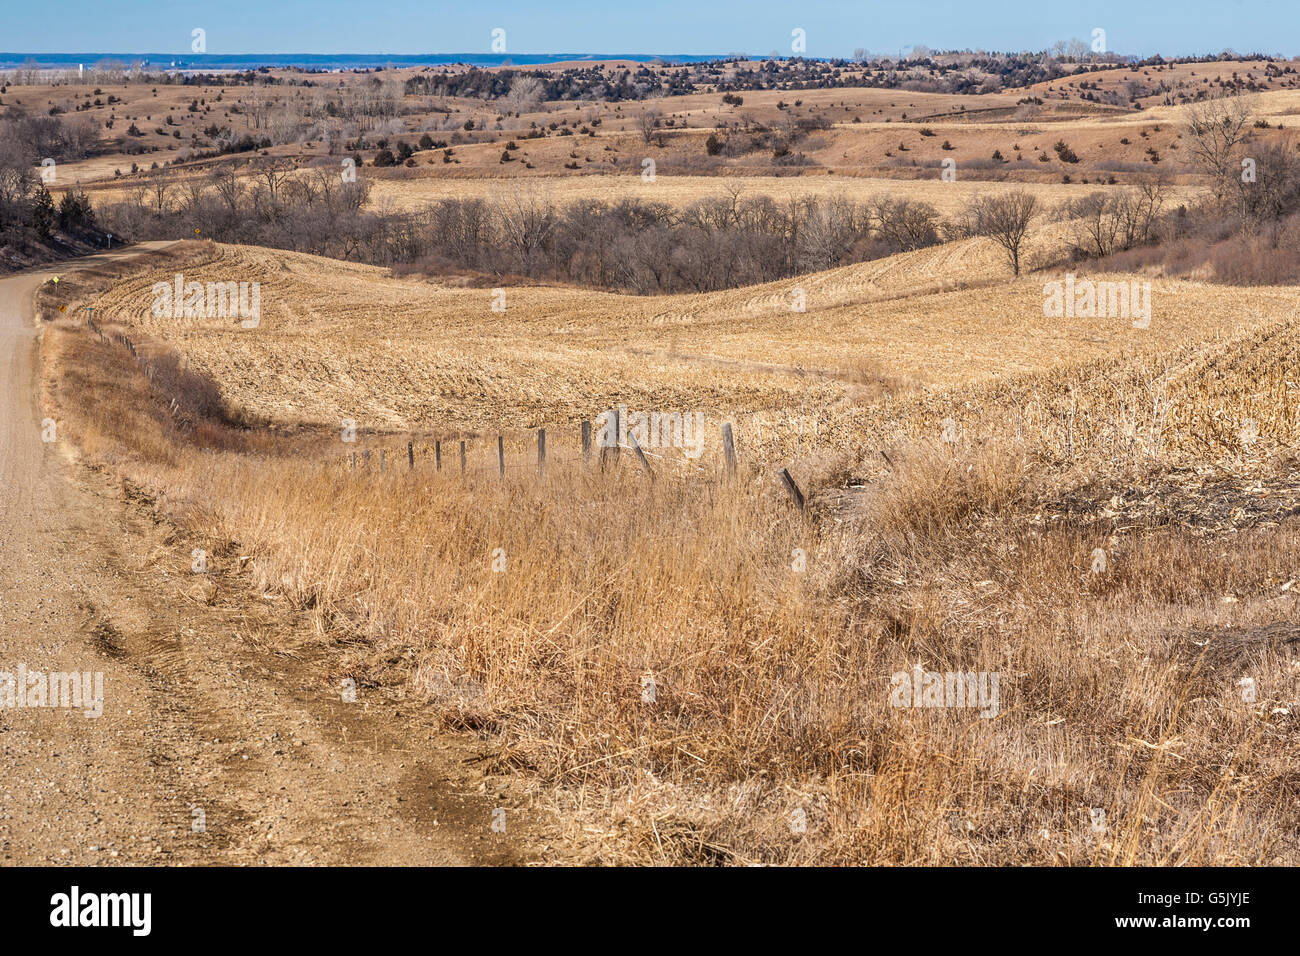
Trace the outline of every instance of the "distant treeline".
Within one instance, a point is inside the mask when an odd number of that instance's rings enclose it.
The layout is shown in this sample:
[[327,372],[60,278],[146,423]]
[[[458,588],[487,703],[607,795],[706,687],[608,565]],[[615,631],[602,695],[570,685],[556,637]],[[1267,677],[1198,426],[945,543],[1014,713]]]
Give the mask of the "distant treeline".
[[[1269,123],[1255,117],[1251,98],[1230,95],[1189,106],[1186,145],[1211,188],[1196,204],[1167,209],[1168,185],[1157,175],[1135,186],[1100,190],[1052,209],[1041,208],[1034,193],[1019,189],[977,195],[947,219],[925,202],[881,197],[861,202],[844,198],[746,196],[737,188],[681,206],[634,197],[615,201],[581,200],[558,206],[535,186],[519,181],[514,192],[494,198],[446,199],[417,210],[396,213],[366,209],[367,187],[364,177],[345,183],[332,162],[301,170],[284,158],[218,165],[207,177],[177,180],[160,168],[130,187],[128,201],[102,209],[100,219],[114,234],[139,238],[183,238],[199,232],[210,239],[288,249],[432,274],[474,273],[484,278],[556,281],[641,294],[704,292],[770,281],[921,248],[964,236],[987,236],[1003,249],[1014,274],[1021,273],[1023,245],[1034,221],[1046,215],[1069,222],[1071,254],[1077,259],[1106,259],[1130,252],[1146,264],[1163,263],[1167,270],[1217,257],[1216,273],[1226,281],[1256,281],[1300,271],[1300,252],[1291,227],[1300,208],[1300,151],[1291,141],[1261,142],[1253,137]],[[91,219],[93,212],[71,193],[65,218]],[[10,162],[9,178],[30,182],[30,169]],[[1250,267],[1248,259],[1263,251],[1278,268]],[[52,214],[46,193],[44,211],[18,213],[47,223]],[[28,189],[17,197],[38,202],[42,190]],[[16,201],[0,180],[0,203]]]
[[561,206],[528,189],[500,199],[446,199],[418,211],[382,214],[365,210],[365,180],[344,185],[332,165],[289,176],[287,169],[268,164],[252,177],[237,176],[231,167],[205,179],[173,184],[161,170],[133,188],[127,201],[103,207],[99,217],[114,233],[141,238],[184,238],[199,234],[217,241],[262,245],[435,274],[453,272],[567,282],[641,294],[709,291],[778,279],[937,244],[948,227],[931,205],[907,200],[883,199],[867,202],[806,197],[782,201],[732,192],[679,207],[635,198],[611,202],[584,199]]
[[[1142,70],[1182,63],[1213,62],[1230,58],[1225,54],[1205,57],[1143,58],[1093,53],[1089,46],[1076,39],[1039,53],[935,53],[916,47],[910,55],[894,58],[860,52],[852,59],[813,60],[804,58],[732,59],[676,65],[645,64],[610,70],[595,65],[556,70],[517,68],[506,70],[429,70],[405,81],[405,94],[496,99],[507,96],[518,78],[535,80],[544,101],[602,100],[612,102],[687,95],[705,90],[719,93],[771,90],[794,91],[821,89],[877,88],[958,94],[975,94],[1018,88],[1122,66],[1130,70],[1132,88],[1105,94],[1117,103],[1134,94],[1148,95],[1156,88],[1142,81]],[[1297,72],[1293,66],[1275,67],[1261,54],[1235,55],[1231,58],[1268,64],[1265,72],[1274,77]],[[1247,90],[1260,88],[1254,81],[1236,77],[1225,85]],[[1085,94],[1085,98],[1097,99],[1099,94]]]

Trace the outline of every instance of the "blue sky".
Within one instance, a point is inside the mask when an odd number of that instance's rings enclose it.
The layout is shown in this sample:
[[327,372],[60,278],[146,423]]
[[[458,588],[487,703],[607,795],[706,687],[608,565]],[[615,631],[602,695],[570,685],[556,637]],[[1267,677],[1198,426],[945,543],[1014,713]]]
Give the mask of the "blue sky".
[[463,0],[459,2],[399,0],[55,0],[48,3],[0,0],[0,52],[189,53],[192,28],[206,29],[208,53],[489,53],[493,27],[506,29],[507,53],[747,53],[790,52],[792,29],[805,30],[808,56],[848,56],[857,47],[884,54],[921,44],[937,49],[1039,50],[1072,37],[1088,40],[1096,26],[1106,30],[1109,50],[1126,54],[1248,52],[1300,54],[1300,0],[1100,0],[1065,4],[1054,0],[966,1],[803,0],[781,3],[758,0]]

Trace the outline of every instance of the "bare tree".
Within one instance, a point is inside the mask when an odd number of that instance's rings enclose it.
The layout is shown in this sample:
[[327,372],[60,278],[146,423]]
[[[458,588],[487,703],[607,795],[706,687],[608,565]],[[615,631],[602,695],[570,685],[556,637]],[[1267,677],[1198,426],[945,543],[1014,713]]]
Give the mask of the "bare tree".
[[877,201],[874,205],[872,213],[875,219],[878,236],[894,251],[909,251],[937,244],[939,240],[939,216],[937,210],[928,203],[903,199],[897,200],[885,198]]
[[1118,250],[1126,250],[1150,241],[1166,198],[1168,182],[1163,178],[1156,178],[1138,185],[1109,192],[1095,192],[1063,205],[1062,214],[1070,222],[1075,246],[1099,258]]
[[738,183],[727,183],[723,188],[725,209],[729,225],[738,225],[741,220],[741,197],[744,187]]
[[303,175],[286,181],[280,188],[280,194],[287,204],[297,209],[310,209],[320,197],[317,185],[318,181],[315,176]]
[[234,163],[225,163],[214,168],[210,175],[211,182],[218,195],[231,211],[236,211],[243,189],[236,167]]
[[1237,178],[1236,157],[1237,147],[1244,142],[1249,132],[1254,103],[1252,98],[1238,92],[1228,96],[1191,103],[1185,107],[1187,121],[1191,134],[1190,144],[1194,161],[1210,176],[1216,201],[1223,202]]
[[128,187],[127,193],[128,199],[128,205],[132,212],[134,218],[140,218],[146,213],[147,209],[148,186],[143,183],[134,183]]
[[370,193],[370,180],[359,177],[356,181],[344,184],[339,192],[342,208],[353,214],[357,214],[367,203]]
[[316,166],[311,173],[314,181],[314,188],[320,199],[327,206],[333,206],[337,191],[342,182],[338,169],[334,164]]
[[1288,138],[1282,141],[1252,149],[1256,175],[1247,180],[1235,176],[1236,187],[1241,194],[1240,205],[1244,220],[1252,225],[1265,220],[1280,219],[1300,207],[1300,158],[1293,140]]
[[161,217],[166,212],[168,196],[171,190],[171,183],[161,169],[154,169],[147,178],[147,188],[153,202],[155,214]]
[[34,159],[29,145],[23,142],[13,124],[0,124],[0,205],[10,205],[25,201],[33,189],[36,180],[31,168]]
[[278,157],[261,164],[256,171],[256,177],[266,188],[270,204],[275,205],[278,200],[280,191],[285,181],[296,168],[294,162],[286,158]]
[[806,268],[818,271],[839,265],[847,255],[851,244],[864,229],[864,222],[856,205],[837,196],[824,200],[810,198],[803,203],[798,239],[800,262]]
[[1088,45],[1078,38],[1072,38],[1065,46],[1065,55],[1070,59],[1076,62],[1082,62],[1089,56],[1090,48]]
[[243,109],[245,114],[246,126],[256,129],[261,129],[265,123],[271,104],[270,96],[265,87],[253,83],[243,97]]
[[661,115],[660,111],[657,107],[647,106],[641,110],[637,118],[637,126],[646,144],[652,143]]
[[183,181],[184,199],[184,205],[187,215],[196,220],[201,216],[205,204],[206,192],[204,180],[199,177],[193,177]]
[[1168,182],[1162,177],[1138,185],[1134,189],[1121,191],[1116,198],[1116,208],[1122,234],[1122,249],[1129,249],[1149,241],[1155,224],[1164,204]]
[[516,75],[513,79],[508,93],[501,99],[501,106],[504,111],[522,114],[535,111],[542,99],[543,91],[543,86],[540,80],[535,77],[524,75]]
[[557,225],[555,208],[550,199],[531,189],[520,189],[511,193],[498,203],[496,211],[504,244],[515,250],[521,263],[526,267],[530,267]]
[[62,155],[68,158],[77,159],[87,156],[95,145],[98,139],[98,127],[87,118],[69,119],[63,123],[61,132],[62,146]]
[[1004,249],[1013,268],[1013,274],[1018,276],[1020,271],[1022,243],[1037,212],[1037,200],[1033,195],[1021,189],[1004,195],[985,197],[975,200],[969,215],[970,230],[975,234],[988,237]]
[[1077,247],[1084,249],[1098,257],[1106,256],[1113,251],[1119,227],[1118,220],[1113,214],[1113,200],[1100,190],[1066,204],[1065,213],[1072,225],[1073,241]]

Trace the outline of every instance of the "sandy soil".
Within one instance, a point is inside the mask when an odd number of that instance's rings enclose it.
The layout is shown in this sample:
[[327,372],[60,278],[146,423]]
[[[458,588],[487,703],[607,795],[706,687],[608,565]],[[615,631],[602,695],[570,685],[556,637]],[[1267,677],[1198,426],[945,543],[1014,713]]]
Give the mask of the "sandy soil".
[[[67,441],[43,441],[37,367],[40,332],[32,323],[32,296],[49,271],[0,280],[0,671],[103,673],[103,714],[96,719],[67,707],[0,708],[0,743],[6,773],[0,788],[0,862],[7,864],[513,864],[539,858],[546,825],[506,783],[483,776],[474,742],[438,730],[413,707],[362,687],[355,703],[344,703],[340,685],[329,678],[329,644],[306,628],[282,603],[256,593],[234,559],[197,576],[191,569],[191,544],[154,514],[148,501],[77,462]],[[492,829],[496,808],[505,810],[505,833]]]

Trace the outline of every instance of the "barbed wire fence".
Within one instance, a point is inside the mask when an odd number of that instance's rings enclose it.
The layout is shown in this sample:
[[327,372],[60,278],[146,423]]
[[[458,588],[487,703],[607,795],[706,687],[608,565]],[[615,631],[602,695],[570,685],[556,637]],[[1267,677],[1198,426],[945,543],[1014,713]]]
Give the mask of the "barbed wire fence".
[[[635,458],[652,486],[662,477],[683,481],[693,476],[682,466],[690,461],[686,457],[664,454],[643,447],[620,419],[620,410],[614,409],[607,412],[599,436],[615,436],[613,441],[593,435],[593,421],[583,420],[579,424],[580,454],[556,455],[548,450],[546,428],[537,428],[530,439],[514,439],[508,461],[505,433],[496,434],[496,465],[469,464],[471,438],[441,439],[423,440],[422,454],[417,455],[416,439],[408,438],[403,456],[399,445],[390,463],[389,449],[380,438],[379,448],[365,448],[345,453],[338,462],[353,474],[373,473],[386,474],[400,469],[404,457],[407,472],[415,472],[428,467],[430,450],[434,471],[444,472],[443,445],[457,442],[457,473],[467,476],[495,472],[503,479],[508,473],[533,470],[539,478],[546,476],[548,465],[579,465],[597,468],[603,473],[619,466],[621,452],[627,451]],[[93,317],[93,309],[88,307],[87,329],[102,342],[120,345],[130,354],[146,377],[153,382],[156,366],[142,353],[133,339],[120,332],[106,334]],[[723,472],[727,478],[735,477],[739,468],[733,424],[725,421],[720,426]],[[807,507],[807,499],[786,467],[775,471],[793,506],[803,513]],[[524,460],[526,453],[521,446],[535,441],[536,463]],[[679,438],[681,433],[674,431],[671,435]],[[658,437],[663,438],[662,422]],[[172,412],[178,411],[173,399]]]

